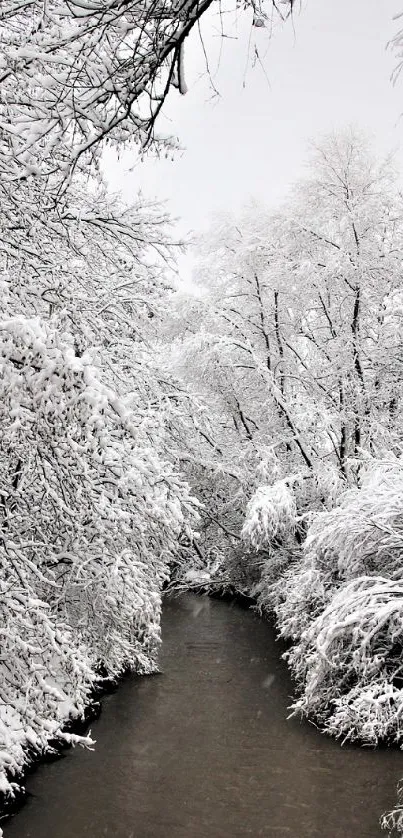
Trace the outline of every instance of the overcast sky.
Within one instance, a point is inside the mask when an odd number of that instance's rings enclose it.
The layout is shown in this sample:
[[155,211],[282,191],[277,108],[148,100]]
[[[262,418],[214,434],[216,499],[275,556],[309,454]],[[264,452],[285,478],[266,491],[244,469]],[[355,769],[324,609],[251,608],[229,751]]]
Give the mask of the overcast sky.
[[[135,162],[133,152],[125,152],[118,163],[110,152],[107,157],[107,171],[112,188],[121,190],[129,201],[140,187],[147,196],[167,200],[172,213],[180,218],[180,233],[205,229],[213,211],[240,208],[252,195],[272,206],[285,197],[290,186],[303,172],[308,140],[333,129],[352,123],[371,132],[380,151],[396,150],[403,172],[403,78],[393,87],[389,79],[398,57],[385,47],[400,25],[392,16],[403,9],[402,0],[302,0],[301,10],[296,11],[293,23],[278,26],[270,38],[269,28],[252,28],[250,13],[241,12],[225,15],[227,38],[221,39],[218,4],[214,4],[203,21],[201,29],[214,83],[219,95],[213,96],[199,35],[196,31],[187,40],[185,54],[186,81],[189,89],[186,97],[172,91],[159,128],[178,136],[185,150],[172,161],[152,159],[127,171]],[[261,59],[253,65],[255,43]]]

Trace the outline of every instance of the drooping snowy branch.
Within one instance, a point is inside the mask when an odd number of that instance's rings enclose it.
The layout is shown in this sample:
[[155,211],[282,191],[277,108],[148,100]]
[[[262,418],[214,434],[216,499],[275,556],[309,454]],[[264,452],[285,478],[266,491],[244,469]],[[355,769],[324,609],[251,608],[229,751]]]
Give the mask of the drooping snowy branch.
[[[65,187],[76,169],[97,174],[102,145],[107,141],[116,145],[133,141],[143,147],[151,142],[157,146],[172,147],[172,140],[155,137],[154,127],[173,80],[177,79],[180,91],[184,94],[183,44],[193,27],[209,7],[213,0],[189,0],[185,4],[163,0],[106,0],[94,0],[90,3],[72,0],[34,0],[28,4],[3,0],[0,11],[1,62],[0,67],[1,106],[0,111],[0,170],[6,183],[37,177],[56,198]],[[258,9],[260,18],[264,19],[272,7],[270,0],[265,3],[251,1],[245,5]]]

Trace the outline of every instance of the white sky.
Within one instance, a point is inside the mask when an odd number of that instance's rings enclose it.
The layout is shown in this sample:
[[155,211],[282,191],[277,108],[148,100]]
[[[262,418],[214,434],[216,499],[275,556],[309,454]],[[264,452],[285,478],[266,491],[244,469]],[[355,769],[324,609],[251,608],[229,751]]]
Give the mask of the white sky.
[[[188,93],[182,97],[176,90],[171,93],[160,124],[161,130],[178,136],[185,150],[172,161],[150,159],[144,163],[135,162],[134,152],[125,152],[118,162],[110,151],[105,158],[110,186],[131,200],[140,187],[146,196],[167,200],[170,211],[181,219],[178,226],[181,234],[206,228],[214,211],[238,209],[253,196],[270,205],[278,203],[303,171],[308,140],[333,129],[352,123],[371,132],[380,151],[396,150],[403,172],[403,77],[393,88],[390,77],[398,57],[385,46],[403,21],[393,21],[393,15],[403,10],[403,0],[302,0],[302,9],[296,11],[293,24],[277,25],[271,39],[268,29],[252,28],[250,13],[239,12],[225,15],[225,27],[231,37],[221,39],[218,4],[214,4],[203,21],[201,29],[215,85],[220,95],[213,98],[199,35],[196,31],[188,39],[185,50],[185,68]],[[255,42],[264,65],[252,67]]]

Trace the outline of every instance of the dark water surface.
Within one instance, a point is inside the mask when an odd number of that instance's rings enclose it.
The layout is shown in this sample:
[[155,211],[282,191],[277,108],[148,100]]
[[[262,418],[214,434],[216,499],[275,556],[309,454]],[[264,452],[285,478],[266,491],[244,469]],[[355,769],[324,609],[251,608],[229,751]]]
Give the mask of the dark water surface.
[[397,750],[371,750],[344,747],[319,733],[313,726],[286,717],[292,686],[270,626],[251,613],[222,602],[186,595],[164,604],[162,674],[145,678],[128,677],[114,694],[105,698],[101,718],[92,724],[92,733],[97,742],[95,753],[78,748],[68,752],[64,759],[41,767],[28,779],[27,788],[32,796],[24,808],[4,826],[5,838],[196,838],[243,838],[249,836],[308,838],[378,838],[383,834],[377,822],[381,812],[394,804],[396,783],[403,775],[403,754]]

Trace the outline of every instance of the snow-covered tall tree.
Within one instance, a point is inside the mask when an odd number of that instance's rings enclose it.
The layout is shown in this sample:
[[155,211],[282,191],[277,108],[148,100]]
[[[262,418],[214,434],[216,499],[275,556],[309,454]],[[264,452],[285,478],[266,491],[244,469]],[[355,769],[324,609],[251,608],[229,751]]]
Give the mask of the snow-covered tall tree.
[[[377,162],[364,135],[351,129],[337,136],[327,137],[314,151],[309,174],[297,187],[283,211],[274,214],[255,204],[246,208],[240,218],[221,216],[199,244],[195,275],[200,292],[183,305],[175,327],[179,334],[173,360],[177,370],[209,403],[214,433],[219,482],[226,481],[219,520],[233,533],[239,532],[247,501],[256,487],[277,485],[280,499],[286,479],[295,496],[300,515],[332,503],[337,493],[359,480],[361,459],[367,455],[380,457],[400,450],[402,434],[399,407],[402,397],[398,327],[401,286],[401,255],[403,231],[401,202],[392,161]],[[239,475],[241,491],[224,476],[230,471]],[[235,505],[228,506],[228,498],[236,498]],[[300,526],[293,527],[298,540]]]

